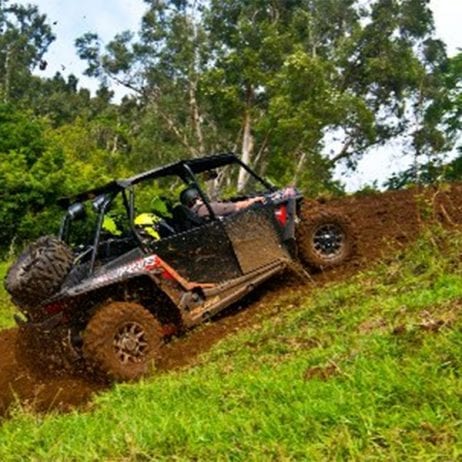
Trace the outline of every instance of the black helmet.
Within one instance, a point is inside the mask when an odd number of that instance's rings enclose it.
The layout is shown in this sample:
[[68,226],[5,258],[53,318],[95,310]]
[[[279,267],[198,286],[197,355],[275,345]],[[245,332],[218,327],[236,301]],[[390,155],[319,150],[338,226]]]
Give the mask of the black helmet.
[[198,191],[195,187],[191,186],[183,190],[180,194],[180,202],[184,205],[190,208],[199,197],[200,199],[200,195]]

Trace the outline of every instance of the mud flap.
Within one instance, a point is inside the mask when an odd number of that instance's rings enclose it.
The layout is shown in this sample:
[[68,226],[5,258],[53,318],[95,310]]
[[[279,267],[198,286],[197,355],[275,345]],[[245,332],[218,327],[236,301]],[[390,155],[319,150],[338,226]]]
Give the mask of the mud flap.
[[283,241],[288,250],[292,257],[296,257],[297,253],[297,249],[295,233],[295,226],[297,218],[296,209],[296,198],[289,198],[286,206],[287,212],[287,223],[284,229],[283,236]]

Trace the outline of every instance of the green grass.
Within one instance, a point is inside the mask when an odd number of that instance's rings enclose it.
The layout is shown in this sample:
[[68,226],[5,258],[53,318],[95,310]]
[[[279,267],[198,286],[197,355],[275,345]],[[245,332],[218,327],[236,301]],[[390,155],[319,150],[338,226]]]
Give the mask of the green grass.
[[442,461],[462,459],[462,382],[460,377],[462,358],[462,268],[461,264],[462,234],[436,231],[420,241],[411,249],[346,282],[322,288],[293,291],[272,304],[258,324],[221,342],[194,368],[156,376],[136,384],[119,385],[97,397],[89,409],[68,414],[35,415],[20,408],[0,429],[0,460],[96,460],[223,460],[240,461],[293,460]]

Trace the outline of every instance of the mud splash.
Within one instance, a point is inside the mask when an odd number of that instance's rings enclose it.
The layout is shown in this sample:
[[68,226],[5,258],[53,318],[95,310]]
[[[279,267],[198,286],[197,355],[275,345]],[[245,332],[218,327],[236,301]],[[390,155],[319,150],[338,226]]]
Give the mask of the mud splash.
[[[111,386],[85,371],[66,372],[56,373],[45,371],[38,373],[17,362],[14,351],[18,333],[18,328],[0,331],[0,417],[6,417],[15,404],[36,412],[60,411],[64,412],[87,406],[94,394],[107,389]],[[198,364],[201,355],[226,336],[252,325],[260,320],[274,299],[281,295],[286,289],[287,284],[298,284],[293,277],[282,276],[258,288],[241,303],[229,308],[213,321],[196,328],[180,338],[175,338],[164,346],[161,358],[157,365],[158,373],[165,373],[169,371]],[[304,291],[304,286],[298,286]]]

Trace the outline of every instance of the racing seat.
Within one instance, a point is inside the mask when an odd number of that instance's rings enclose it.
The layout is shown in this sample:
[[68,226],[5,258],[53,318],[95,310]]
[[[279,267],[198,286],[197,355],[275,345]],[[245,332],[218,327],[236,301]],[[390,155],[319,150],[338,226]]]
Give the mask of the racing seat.
[[193,212],[187,207],[182,204],[179,204],[173,208],[172,212],[172,216],[175,229],[178,232],[183,232],[193,228],[199,226],[203,225],[206,221]]

